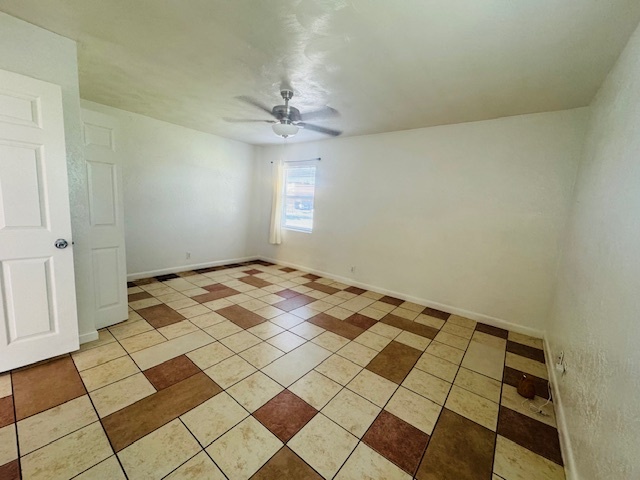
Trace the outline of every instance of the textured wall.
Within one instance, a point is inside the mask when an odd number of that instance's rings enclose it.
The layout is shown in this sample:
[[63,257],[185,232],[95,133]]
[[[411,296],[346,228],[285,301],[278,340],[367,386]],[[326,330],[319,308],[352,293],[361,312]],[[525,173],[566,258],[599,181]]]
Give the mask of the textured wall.
[[[512,328],[528,329],[527,333],[542,334],[553,293],[554,279],[562,231],[566,221],[585,130],[588,109],[577,109],[568,111],[511,117],[479,122],[290,145],[285,152],[287,160],[323,157],[318,164],[314,230],[312,234],[286,231],[281,246],[267,244],[271,196],[271,161],[282,155],[282,147],[261,147],[260,176],[255,212],[254,251],[268,257],[322,271],[449,308],[456,308],[485,321],[493,319],[512,323]],[[350,273],[350,266],[356,266],[355,274]]]
[[87,178],[83,147],[76,49],[75,42],[0,12],[0,68],[59,85],[62,89],[62,95],[70,196],[71,216],[74,245],[74,255],[76,290],[78,309],[79,332],[81,336],[95,332],[93,308],[94,297],[91,260],[88,239],[89,228],[88,209]]
[[640,314],[640,28],[635,33],[595,99],[576,186],[572,213],[559,274],[556,300],[547,329],[548,339],[553,355],[565,350],[568,372],[558,383],[575,458],[574,478],[630,480],[640,477]]

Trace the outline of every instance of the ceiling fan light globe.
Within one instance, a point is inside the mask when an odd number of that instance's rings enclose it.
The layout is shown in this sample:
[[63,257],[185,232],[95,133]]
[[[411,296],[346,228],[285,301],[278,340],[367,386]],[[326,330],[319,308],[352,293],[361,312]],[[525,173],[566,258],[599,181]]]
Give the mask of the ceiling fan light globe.
[[292,124],[280,123],[276,123],[271,126],[275,134],[284,138],[296,135],[299,129],[300,128]]

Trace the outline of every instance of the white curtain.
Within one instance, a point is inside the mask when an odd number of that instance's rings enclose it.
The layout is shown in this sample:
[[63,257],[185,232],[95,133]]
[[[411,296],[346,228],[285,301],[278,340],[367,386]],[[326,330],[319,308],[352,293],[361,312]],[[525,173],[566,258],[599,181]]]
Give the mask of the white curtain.
[[272,203],[271,219],[269,241],[270,244],[281,244],[282,238],[282,226],[283,192],[283,183],[284,179],[283,168],[283,161],[280,159],[272,163],[272,173],[273,177],[272,182],[273,186]]

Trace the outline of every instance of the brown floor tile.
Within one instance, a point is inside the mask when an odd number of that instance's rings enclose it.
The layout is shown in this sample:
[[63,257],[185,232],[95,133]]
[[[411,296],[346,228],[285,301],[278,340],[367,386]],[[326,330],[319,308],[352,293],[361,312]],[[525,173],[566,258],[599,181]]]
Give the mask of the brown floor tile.
[[223,316],[232,322],[244,329],[250,328],[265,322],[266,319],[238,305],[234,305],[217,310],[217,313]]
[[157,390],[164,389],[202,371],[188,358],[184,354],[174,358],[143,372],[146,377]]
[[165,281],[174,279],[179,278],[178,275],[171,273],[170,274],[166,274],[157,276],[155,277],[158,281],[163,282]]
[[0,479],[5,480],[20,480],[20,470],[18,458],[12,461],[0,466]]
[[404,300],[389,296],[385,296],[381,298],[380,297],[379,301],[393,305],[398,306],[405,302],[404,301]]
[[379,321],[410,332],[433,340],[440,331],[432,327],[414,322],[391,314],[388,314]]
[[272,283],[266,281],[260,278],[258,278],[253,276],[249,276],[247,277],[243,277],[239,279],[241,281],[249,285],[251,285],[258,288],[263,288],[272,285]]
[[163,304],[153,306],[144,308],[137,311],[147,322],[155,328],[159,328],[176,323],[185,319],[186,318],[166,305]]
[[340,291],[340,289],[326,285],[314,282],[311,282],[304,285],[306,287],[329,294],[329,295],[334,294]]
[[500,328],[488,325],[481,323],[477,323],[476,328],[477,331],[501,338],[507,339],[508,335],[508,331]]
[[545,358],[543,350],[532,347],[508,340],[506,350],[511,353],[525,357],[545,364]]
[[420,480],[489,480],[492,476],[492,467],[496,437],[495,433],[449,410],[444,408],[436,425],[425,454],[417,473],[416,478]]
[[377,321],[373,319],[363,315],[356,313],[345,319],[344,322],[346,322],[353,325],[366,330],[371,327],[377,323]]
[[248,274],[250,275],[253,275],[262,273],[262,271],[255,269],[249,269],[251,270],[246,270],[242,272]]
[[[524,374],[524,372],[505,366],[503,380],[504,383],[517,388]],[[548,398],[549,394],[548,381],[542,378],[527,373],[526,376],[534,382],[536,395],[542,398]]]
[[444,320],[447,320],[450,316],[450,314],[439,310],[427,307],[422,311],[423,314],[428,315],[432,317],[437,318]]
[[280,268],[280,270],[286,273],[289,273],[294,272],[297,270],[289,267],[282,267],[284,268]]
[[143,285],[147,285],[153,283],[158,283],[158,280],[154,279],[156,278],[150,277],[152,278],[139,279],[134,281],[134,283],[138,286]]
[[302,277],[313,281],[320,279],[321,277],[317,275],[313,274],[306,274]]
[[[230,296],[235,295],[241,293],[234,289],[227,287],[223,289],[217,289],[206,294],[198,295],[191,298],[200,303],[204,303],[216,300]],[[210,290],[206,286],[205,289]]]
[[362,439],[364,443],[411,475],[414,475],[429,441],[428,435],[392,414],[383,410],[370,427]]
[[17,421],[61,404],[85,394],[86,390],[73,362],[70,356],[64,356],[55,360],[12,372],[13,394]]
[[275,293],[277,294],[275,295],[288,299],[301,295],[300,293],[294,291],[289,289],[286,289]]
[[191,276],[196,275],[196,272],[194,271],[184,271],[182,272],[178,272],[177,275],[181,277],[187,277]]
[[[215,284],[209,285],[202,287],[210,292],[213,292],[227,290],[231,288],[226,286],[222,284],[217,283]],[[236,290],[233,291],[236,292]],[[202,294],[205,295],[207,294]]]
[[153,298],[151,294],[145,291],[146,292],[141,292],[128,295],[128,302],[131,302],[144,299],[151,298]]
[[364,329],[343,321],[324,313],[319,314],[310,318],[308,322],[318,326],[350,340],[354,339],[364,332]]
[[282,441],[286,443],[290,439],[315,416],[317,410],[300,398],[288,390],[284,390],[252,414],[258,420]]
[[291,450],[288,447],[284,446],[259,470],[251,478],[251,480],[279,480],[283,479],[320,480],[323,478]]
[[387,379],[398,384],[400,384],[408,374],[422,354],[422,352],[412,347],[392,340],[384,349],[377,354],[365,368],[370,371]]
[[[288,299],[274,304],[273,306],[287,312],[289,312],[303,306],[316,301],[317,300],[313,298],[305,295],[300,294]],[[276,294],[280,296],[280,293]]]
[[345,292],[352,293],[356,295],[360,295],[366,292],[368,290],[363,289],[353,286],[344,289]]
[[515,411],[501,405],[499,416],[497,433],[503,436],[525,448],[546,458],[562,466],[563,465],[557,429],[553,427]]
[[204,373],[199,373],[143,399],[102,419],[103,425],[115,451],[119,451],[151,432],[195,407],[222,391],[220,387]]
[[9,395],[2,398],[0,398],[0,428],[1,428],[15,422],[14,408],[13,403],[13,396]]

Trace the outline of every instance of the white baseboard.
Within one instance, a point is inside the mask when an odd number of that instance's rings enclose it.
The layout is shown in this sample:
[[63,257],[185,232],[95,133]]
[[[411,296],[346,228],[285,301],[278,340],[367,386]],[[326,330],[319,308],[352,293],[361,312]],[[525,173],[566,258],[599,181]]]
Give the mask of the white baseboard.
[[257,259],[257,256],[249,256],[247,257],[235,258],[197,264],[186,265],[166,268],[155,270],[135,273],[127,274],[127,280],[130,281],[139,279],[152,277],[165,274],[176,273],[198,269],[206,268],[228,264],[244,262]]
[[503,319],[498,318],[452,306],[436,302],[426,299],[412,296],[380,287],[356,281],[350,278],[337,275],[313,269],[307,267],[276,259],[260,256],[259,259],[281,265],[286,266],[310,273],[333,279],[339,282],[355,286],[412,302],[478,321],[482,323],[538,338],[543,338],[544,332],[540,330],[516,324]]
[[94,330],[94,331],[86,333],[79,335],[79,343],[82,344],[90,342],[98,339],[99,338],[99,334],[97,330]]
[[545,356],[547,359],[547,369],[552,391],[553,401],[562,456],[564,464],[566,480],[579,480],[575,465],[575,460],[567,426],[566,418],[562,398],[558,386],[558,378],[557,373],[554,367],[554,361],[555,355],[552,354],[546,335],[545,334],[544,343]]

